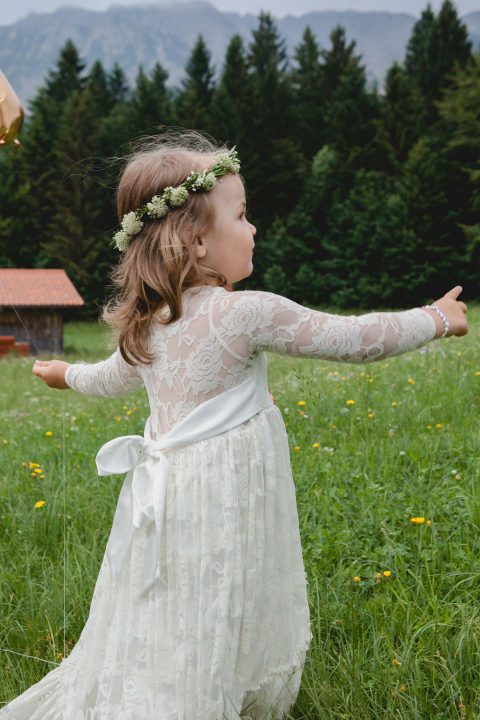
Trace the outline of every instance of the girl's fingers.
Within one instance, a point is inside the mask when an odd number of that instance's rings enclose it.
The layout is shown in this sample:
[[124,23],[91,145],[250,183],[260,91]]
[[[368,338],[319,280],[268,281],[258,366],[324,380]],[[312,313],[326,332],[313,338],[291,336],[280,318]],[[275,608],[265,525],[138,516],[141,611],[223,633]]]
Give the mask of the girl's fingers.
[[456,285],[458,286],[456,286],[446,293],[444,297],[448,297],[453,299],[457,299],[457,298],[461,293],[463,290],[462,286]]

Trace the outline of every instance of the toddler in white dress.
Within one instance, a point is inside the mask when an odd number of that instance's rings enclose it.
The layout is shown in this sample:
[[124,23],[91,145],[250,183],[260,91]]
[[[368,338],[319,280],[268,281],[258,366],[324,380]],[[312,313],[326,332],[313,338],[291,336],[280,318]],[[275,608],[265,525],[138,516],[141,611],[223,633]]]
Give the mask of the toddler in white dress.
[[261,291],[231,291],[232,284],[250,275],[256,230],[246,217],[245,191],[236,153],[193,135],[164,138],[129,159],[118,186],[117,203],[122,226],[114,239],[123,256],[113,276],[119,290],[118,298],[105,309],[103,318],[118,331],[118,347],[109,359],[93,364],[37,361],[32,371],[53,388],[72,388],[87,395],[114,396],[145,385],[151,408],[144,435],[112,439],[98,451],[98,474],[126,473],[87,621],[77,644],[59,666],[0,711],[0,717],[10,720],[223,720],[283,718],[295,702],[311,637],[305,573],[287,436],[282,416],[268,391],[266,351],[348,362],[370,362],[412,350],[443,334],[466,334],[465,304],[456,300],[462,288],[456,287],[433,306],[392,313],[340,316],[309,309],[279,295]]

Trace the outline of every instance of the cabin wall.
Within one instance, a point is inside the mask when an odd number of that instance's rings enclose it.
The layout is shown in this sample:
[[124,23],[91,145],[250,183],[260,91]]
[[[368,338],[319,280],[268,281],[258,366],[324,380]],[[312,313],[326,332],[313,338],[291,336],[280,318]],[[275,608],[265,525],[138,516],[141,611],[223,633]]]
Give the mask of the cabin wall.
[[31,354],[35,355],[39,352],[44,353],[59,354],[63,353],[63,318],[60,311],[47,308],[17,308],[18,316],[12,308],[0,307],[0,335],[13,335],[17,342],[29,342]]

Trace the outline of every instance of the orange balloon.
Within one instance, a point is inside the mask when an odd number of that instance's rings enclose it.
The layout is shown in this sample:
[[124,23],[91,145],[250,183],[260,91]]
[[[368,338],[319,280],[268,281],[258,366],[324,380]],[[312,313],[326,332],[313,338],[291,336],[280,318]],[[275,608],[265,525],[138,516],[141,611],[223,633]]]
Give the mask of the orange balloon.
[[24,118],[24,111],[20,102],[12,87],[0,69],[0,146],[12,144],[18,148],[21,144],[17,137],[16,137],[22,126]]

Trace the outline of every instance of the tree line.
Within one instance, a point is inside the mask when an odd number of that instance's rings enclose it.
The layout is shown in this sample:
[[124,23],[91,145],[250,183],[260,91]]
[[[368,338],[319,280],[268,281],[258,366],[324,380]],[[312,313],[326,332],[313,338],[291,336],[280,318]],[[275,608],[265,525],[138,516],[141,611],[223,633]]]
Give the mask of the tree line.
[[238,34],[231,37],[217,81],[205,41],[200,34],[191,52],[180,87],[167,87],[168,73],[158,62],[149,73],[140,66],[132,89],[118,63],[108,73],[98,60],[88,70],[70,39],[30,104],[20,150],[4,149],[0,155],[0,265],[6,267],[63,267],[86,301],[86,317],[96,317],[105,297],[109,269],[118,257],[110,239],[118,224],[114,212],[114,190],[119,167],[111,158],[121,158],[136,138],[158,133],[171,126],[199,129],[238,149],[247,188],[248,216],[257,227],[254,273],[240,287],[261,288],[287,295],[298,302],[339,307],[402,307],[430,300],[460,281],[469,300],[480,297],[480,54],[474,51],[452,1],[445,0],[436,15],[429,3],[412,29],[403,63],[394,63],[387,72],[383,92],[367,86],[365,67],[341,24],[331,31],[328,48],[321,48],[308,25],[291,58],[271,14],[262,12],[248,44]]

